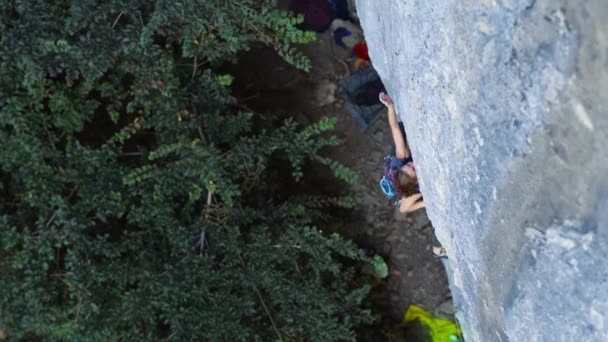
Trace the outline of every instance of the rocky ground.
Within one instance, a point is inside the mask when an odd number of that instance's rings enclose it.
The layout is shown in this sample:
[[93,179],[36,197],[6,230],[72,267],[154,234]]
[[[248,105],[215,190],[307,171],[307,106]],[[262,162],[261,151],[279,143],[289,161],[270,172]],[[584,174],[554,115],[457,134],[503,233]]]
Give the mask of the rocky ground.
[[391,273],[387,282],[388,294],[388,307],[391,319],[400,321],[410,304],[417,304],[428,310],[433,310],[450,299],[445,272],[439,260],[432,256],[433,230],[424,210],[405,216],[399,213],[381,192],[377,184],[383,173],[383,158],[392,144],[386,118],[384,114],[366,130],[360,128],[344,105],[344,101],[336,85],[338,79],[350,76],[349,50],[335,46],[329,33],[320,34],[316,43],[304,47],[305,53],[312,59],[313,71],[308,74],[297,71],[285,63],[270,49],[258,49],[240,56],[237,74],[236,95],[256,109],[278,108],[293,113],[304,123],[315,121],[324,116],[333,116],[337,118],[336,133],[344,143],[328,152],[331,156],[357,171],[361,177],[361,182],[349,189],[364,202],[353,218],[346,218],[349,223],[344,235],[367,247],[373,247],[388,260]]

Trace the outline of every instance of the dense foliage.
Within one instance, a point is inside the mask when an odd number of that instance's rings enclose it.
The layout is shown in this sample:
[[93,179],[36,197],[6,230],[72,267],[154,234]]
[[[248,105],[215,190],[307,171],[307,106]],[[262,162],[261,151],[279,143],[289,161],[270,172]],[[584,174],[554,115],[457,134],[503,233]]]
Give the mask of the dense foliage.
[[368,289],[350,287],[353,271],[343,267],[342,259],[358,257],[354,246],[335,235],[328,236],[313,227],[327,205],[353,207],[355,201],[349,197],[327,197],[291,193],[282,179],[303,177],[302,167],[308,160],[327,165],[341,181],[354,182],[357,178],[349,169],[318,154],[321,147],[338,143],[336,138],[323,133],[334,126],[331,118],[301,129],[291,120],[281,122],[246,111],[230,95],[231,76],[215,72],[221,64],[234,60],[237,52],[258,41],[273,46],[287,61],[304,70],[311,66],[291,45],[311,41],[315,36],[295,29],[298,19],[276,9],[272,0],[82,1],[14,0],[0,2],[0,286],[0,327],[14,339],[75,340],[311,340],[324,341],[353,339],[353,329],[371,316],[359,306]]

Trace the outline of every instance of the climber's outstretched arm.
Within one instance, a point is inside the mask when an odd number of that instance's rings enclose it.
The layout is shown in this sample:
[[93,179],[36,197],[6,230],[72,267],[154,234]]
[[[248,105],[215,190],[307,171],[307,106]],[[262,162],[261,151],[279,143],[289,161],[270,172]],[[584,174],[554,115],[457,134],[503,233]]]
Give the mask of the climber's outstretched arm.
[[380,101],[387,107],[388,111],[388,119],[392,137],[395,147],[395,156],[401,159],[410,157],[410,152],[405,142],[405,139],[401,130],[398,123],[395,109],[394,104],[392,100],[388,95],[383,92],[379,94]]

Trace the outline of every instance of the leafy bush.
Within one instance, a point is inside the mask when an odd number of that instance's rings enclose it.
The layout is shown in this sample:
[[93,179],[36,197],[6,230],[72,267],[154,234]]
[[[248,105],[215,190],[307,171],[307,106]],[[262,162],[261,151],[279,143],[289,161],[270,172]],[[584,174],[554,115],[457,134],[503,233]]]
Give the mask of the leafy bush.
[[[350,287],[353,271],[343,267],[342,258],[358,259],[355,247],[337,236],[326,236],[314,227],[314,220],[328,204],[351,208],[357,203],[352,197],[321,197],[308,194],[291,194],[274,176],[276,172],[300,179],[304,161],[315,160],[329,166],[340,179],[355,183],[356,175],[343,166],[318,154],[321,147],[338,143],[336,138],[322,135],[335,124],[331,118],[301,129],[291,120],[277,125],[260,124],[257,114],[242,111],[230,94],[231,75],[215,73],[218,66],[235,58],[237,52],[259,41],[271,45],[288,61],[305,70],[311,66],[291,45],[312,41],[314,35],[293,28],[301,19],[274,8],[271,0],[173,1],[31,1],[6,1],[0,4],[0,225],[0,328],[16,339],[73,340],[312,340],[325,341],[354,339],[354,327],[371,319],[370,313],[359,306],[369,289]],[[286,160],[292,169],[273,170],[274,160]]]

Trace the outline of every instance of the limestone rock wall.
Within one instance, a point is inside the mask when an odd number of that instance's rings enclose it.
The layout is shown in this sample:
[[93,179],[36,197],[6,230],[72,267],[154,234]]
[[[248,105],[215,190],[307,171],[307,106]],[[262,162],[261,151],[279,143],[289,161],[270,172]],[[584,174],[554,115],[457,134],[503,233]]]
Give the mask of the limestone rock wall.
[[374,65],[394,99],[407,131],[429,215],[439,239],[447,249],[453,278],[452,288],[467,341],[608,341],[608,112],[608,0],[570,1],[548,0],[357,0],[357,8]]

